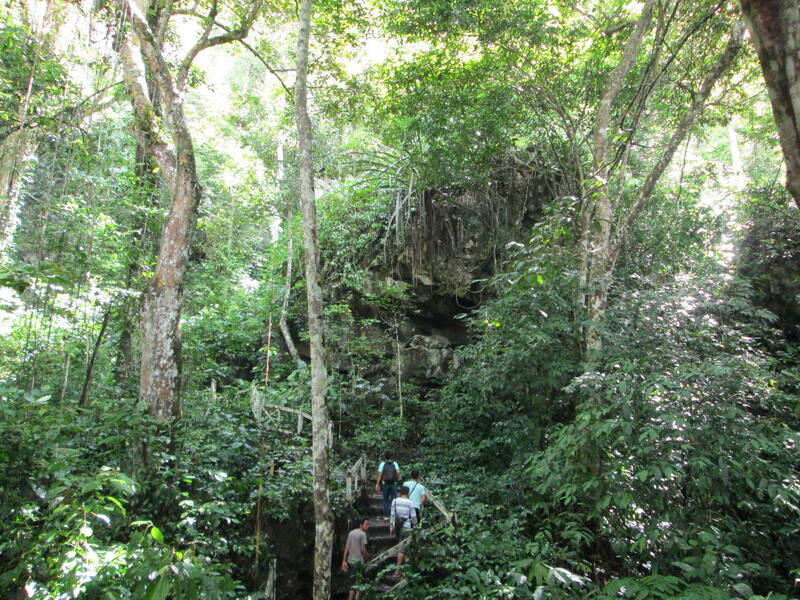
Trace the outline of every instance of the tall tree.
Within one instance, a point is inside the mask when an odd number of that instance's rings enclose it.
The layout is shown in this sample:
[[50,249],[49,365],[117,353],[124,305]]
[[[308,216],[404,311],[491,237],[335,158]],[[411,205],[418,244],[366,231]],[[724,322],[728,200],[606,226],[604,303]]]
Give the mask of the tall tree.
[[[197,173],[192,137],[185,117],[183,104],[193,61],[203,49],[245,38],[261,7],[262,1],[253,2],[242,12],[238,26],[234,28],[218,25],[219,3],[213,0],[206,14],[187,13],[200,18],[201,34],[176,65],[165,55],[164,42],[170,20],[177,10],[172,2],[145,3],[137,0],[113,0],[118,12],[128,20],[130,26],[118,32],[125,84],[135,113],[135,136],[156,161],[165,180],[170,202],[170,208],[162,230],[158,256],[153,276],[144,295],[141,326],[141,359],[139,395],[155,418],[168,421],[179,413],[179,400],[181,363],[180,318],[184,281],[201,189]],[[146,63],[162,104],[160,112],[154,107],[148,88],[145,66]],[[148,11],[159,14],[153,28],[147,17]]]
[[[602,348],[600,332],[607,304],[609,289],[615,266],[631,228],[642,211],[650,201],[658,183],[679,147],[704,108],[717,82],[729,68],[742,45],[744,26],[739,21],[734,25],[725,48],[697,82],[689,104],[666,138],[658,157],[651,165],[632,202],[625,206],[620,197],[613,199],[610,194],[611,164],[621,165],[621,160],[628,152],[633,139],[624,129],[622,119],[612,126],[610,115],[611,107],[640,48],[644,31],[648,28],[654,3],[648,1],[624,50],[620,62],[607,81],[601,102],[595,114],[594,138],[592,147],[594,171],[592,180],[587,182],[585,193],[586,201],[582,217],[581,299],[586,317],[583,339],[587,358],[591,361]],[[645,102],[655,83],[644,77],[639,84],[641,102]],[[657,45],[665,41],[657,39],[651,62],[654,71],[667,69],[658,66],[659,50]],[[608,141],[613,138],[623,141],[613,151]],[[720,9],[717,5],[702,21],[706,21]],[[621,179],[615,187],[617,194],[621,192]],[[621,171],[616,174],[624,180],[625,172]]]
[[311,359],[311,373],[313,480],[313,494],[315,517],[314,600],[328,600],[330,596],[330,570],[332,553],[333,523],[330,509],[328,484],[329,468],[328,464],[329,422],[326,403],[327,375],[325,361],[323,338],[323,315],[322,294],[319,282],[319,249],[314,186],[312,147],[312,131],[307,102],[307,86],[308,54],[312,0],[302,0],[297,45],[297,63],[295,87],[295,112],[298,135],[298,156],[305,251],[305,267]]
[[639,52],[645,33],[649,28],[656,0],[647,0],[633,32],[625,45],[621,58],[608,80],[595,116],[592,151],[593,161],[593,179],[587,183],[589,188],[585,193],[586,201],[582,215],[581,293],[585,294],[584,302],[588,323],[584,336],[584,342],[588,353],[596,352],[600,348],[599,325],[604,311],[611,272],[607,266],[614,215],[614,204],[609,192],[609,179],[611,164],[608,155],[610,151],[610,134],[612,106]]
[[741,8],[751,34],[768,90],[786,167],[786,187],[800,208],[800,4],[795,0],[741,0]]

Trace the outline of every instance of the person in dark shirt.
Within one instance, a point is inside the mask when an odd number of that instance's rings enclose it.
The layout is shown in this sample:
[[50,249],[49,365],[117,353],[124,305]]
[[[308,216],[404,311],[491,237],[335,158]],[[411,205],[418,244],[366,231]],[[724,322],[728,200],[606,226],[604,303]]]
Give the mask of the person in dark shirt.
[[390,512],[391,503],[397,496],[397,483],[400,477],[400,471],[398,463],[393,460],[393,454],[388,450],[384,455],[384,460],[379,464],[375,487],[375,492],[382,493],[383,499],[384,519],[388,519]]

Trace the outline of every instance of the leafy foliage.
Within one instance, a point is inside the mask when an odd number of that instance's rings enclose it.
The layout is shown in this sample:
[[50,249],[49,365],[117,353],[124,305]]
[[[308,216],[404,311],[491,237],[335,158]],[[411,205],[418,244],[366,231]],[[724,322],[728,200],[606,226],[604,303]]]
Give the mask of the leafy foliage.
[[[394,449],[402,465],[420,466],[427,486],[457,514],[457,528],[422,527],[412,545],[399,598],[642,599],[785,599],[797,566],[798,479],[797,216],[775,189],[777,150],[765,100],[748,55],[719,89],[727,94],[706,113],[678,168],[670,168],[627,238],[609,297],[603,353],[588,370],[581,358],[577,276],[581,253],[581,191],[591,179],[593,113],[641,8],[639,4],[600,1],[589,5],[489,0],[345,2],[315,2],[315,151],[329,377],[328,407],[334,422],[333,501],[338,502],[343,470],[358,456]],[[214,69],[194,71],[187,103],[203,190],[183,307],[183,415],[167,427],[151,422],[136,403],[134,372],[122,373],[124,360],[135,361],[138,294],[151,272],[163,211],[158,172],[139,157],[122,107],[100,89],[114,73],[113,61],[54,55],[47,40],[7,18],[0,30],[0,142],[21,123],[36,135],[36,156],[22,181],[22,208],[12,251],[0,266],[0,379],[0,596],[24,593],[35,598],[259,598],[271,558],[281,557],[282,583],[306,580],[311,551],[309,439],[270,415],[255,417],[251,400],[308,411],[307,328],[291,107],[277,78],[293,57],[293,6],[273,2],[249,47],[214,56]],[[612,109],[620,133],[613,138],[614,202],[628,207],[736,16],[729,5],[706,2],[664,4]],[[724,122],[739,122],[746,174],[758,187],[732,194],[726,180],[733,152]],[[430,350],[414,340],[450,336],[437,353],[454,357],[434,376],[422,376],[408,366]],[[286,294],[289,333],[300,350],[301,365],[289,359],[277,324]],[[74,128],[70,110],[98,101],[98,115]],[[73,79],[94,84],[92,96],[73,102]],[[83,381],[92,385],[87,406],[77,406]],[[737,246],[730,243],[737,219],[744,230]]]
[[67,93],[69,86],[66,71],[52,51],[50,45],[39,40],[25,27],[14,23],[6,17],[0,24],[0,116],[0,143],[4,142],[10,134],[38,125],[53,125],[57,117],[57,106],[69,97]]

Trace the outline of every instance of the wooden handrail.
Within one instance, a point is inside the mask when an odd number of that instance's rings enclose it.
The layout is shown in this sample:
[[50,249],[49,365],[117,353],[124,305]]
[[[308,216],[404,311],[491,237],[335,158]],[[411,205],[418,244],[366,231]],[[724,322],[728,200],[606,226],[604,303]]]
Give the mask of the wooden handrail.
[[447,509],[441,501],[432,494],[426,490],[426,497],[440,513],[444,516],[447,521],[447,524],[453,526],[456,522],[456,515]]
[[[296,433],[301,435],[303,428],[303,423],[304,419],[312,423],[312,415],[300,409],[279,405],[263,403],[262,398],[254,382],[250,389],[250,396],[252,409],[254,414],[259,421],[265,420],[265,412],[269,410],[275,410],[296,415],[297,419]],[[332,446],[332,430],[329,429],[328,447]]]
[[346,491],[347,499],[350,504],[354,504],[359,495],[358,490],[366,481],[366,456],[363,452],[360,457],[352,466],[347,469],[346,480]]
[[366,565],[366,569],[370,569],[375,565],[395,555],[409,544],[412,538],[411,536],[406,536],[397,544],[393,546],[369,560]]
[[[403,550],[411,541],[414,538],[410,535],[405,537],[397,544],[391,547],[368,561],[367,566],[368,570],[373,565],[381,562]],[[436,509],[445,517],[446,523],[439,528],[456,526],[457,518],[456,514],[448,510],[440,500],[426,491],[426,495]]]
[[262,405],[264,409],[275,409],[287,412],[296,414],[310,421],[312,419],[311,415],[301,410],[289,407],[279,405],[269,404]]

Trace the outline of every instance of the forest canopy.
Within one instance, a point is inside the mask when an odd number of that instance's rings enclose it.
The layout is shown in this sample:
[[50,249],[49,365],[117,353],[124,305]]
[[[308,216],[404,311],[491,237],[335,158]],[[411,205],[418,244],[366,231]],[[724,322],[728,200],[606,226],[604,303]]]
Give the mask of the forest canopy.
[[[254,599],[346,598],[351,587],[365,598],[789,600],[800,597],[800,279],[800,55],[800,13],[794,0],[541,1],[537,0],[93,0],[0,0],[0,555],[0,596],[11,598]],[[388,525],[369,517],[369,564],[356,583],[339,565],[348,532],[368,515],[377,468],[388,450],[405,478],[416,467],[429,496],[394,579]]]

